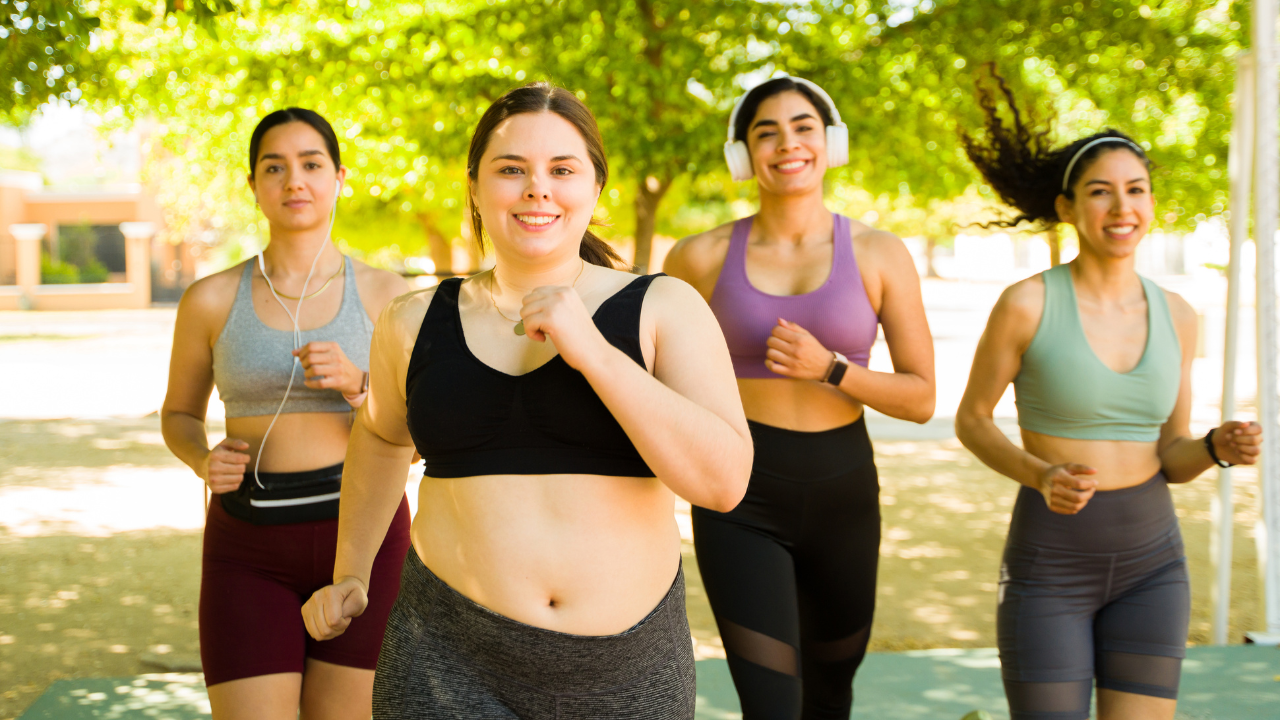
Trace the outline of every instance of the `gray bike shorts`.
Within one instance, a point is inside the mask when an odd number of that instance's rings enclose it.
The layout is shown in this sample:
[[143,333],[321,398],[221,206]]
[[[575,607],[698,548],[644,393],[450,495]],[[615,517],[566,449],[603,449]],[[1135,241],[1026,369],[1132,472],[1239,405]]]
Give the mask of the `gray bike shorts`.
[[1076,720],[1087,718],[1094,679],[1098,688],[1171,699],[1176,698],[1189,623],[1190,595],[1185,553],[1167,481],[1161,472],[1139,486],[1097,493],[1076,516],[1051,513],[1040,493],[1023,486],[1016,502],[1001,570],[997,632],[1004,683],[1013,720]]
[[399,595],[389,619],[373,685],[373,716],[375,720],[433,719],[464,720],[471,719],[584,720],[591,718],[693,720],[696,696],[694,656],[685,610],[685,588],[682,570],[678,573],[668,593],[647,617],[621,634],[606,636],[571,635],[533,627],[492,612],[455,591],[433,574],[412,550],[406,556]]

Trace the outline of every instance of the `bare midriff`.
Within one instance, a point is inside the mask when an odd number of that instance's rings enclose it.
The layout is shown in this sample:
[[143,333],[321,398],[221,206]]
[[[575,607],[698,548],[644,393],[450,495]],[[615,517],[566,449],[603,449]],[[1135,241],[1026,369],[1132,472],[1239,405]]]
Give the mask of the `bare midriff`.
[[781,377],[777,379],[737,379],[738,386],[746,417],[750,420],[766,425],[804,432],[817,432],[844,426],[854,422],[862,416],[864,405],[832,385]]
[[413,546],[424,564],[450,587],[480,605],[513,620],[544,629],[579,635],[601,636],[622,633],[647,616],[667,594],[679,568],[680,538],[674,515],[674,494],[657,479],[575,475],[505,475],[444,479],[424,478],[420,486],[418,511],[412,525]]
[[[293,413],[280,415],[270,433],[265,453],[258,468],[262,472],[298,472],[323,468],[343,462],[350,433],[351,412],[329,413]],[[226,419],[227,436],[247,442],[250,446],[249,453],[251,457],[246,473],[251,475],[263,437],[271,422],[272,416],[250,416]]]
[[1099,491],[1117,490],[1138,485],[1148,480],[1160,470],[1161,466],[1156,441],[1119,441],[1074,439],[1047,435],[1021,429],[1024,450],[1053,465],[1069,463],[1077,463],[1094,468],[1097,472],[1092,478],[1097,480]]

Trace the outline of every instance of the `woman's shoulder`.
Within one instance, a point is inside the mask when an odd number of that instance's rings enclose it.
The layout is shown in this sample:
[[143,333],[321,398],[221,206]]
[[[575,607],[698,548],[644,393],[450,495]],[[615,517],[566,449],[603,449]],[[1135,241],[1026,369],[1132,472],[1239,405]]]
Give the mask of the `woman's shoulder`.
[[190,313],[201,315],[220,316],[225,317],[234,303],[246,266],[252,262],[251,258],[197,280],[184,291],[181,301],[180,307]]
[[727,252],[735,222],[729,222],[709,230],[680,239],[668,254],[663,269],[684,276],[686,271],[695,276],[703,274],[721,265]]
[[371,314],[375,315],[393,299],[409,291],[409,286],[405,279],[396,273],[369,265],[355,258],[351,258],[356,283],[363,303],[369,306]]
[[1038,273],[1006,287],[995,304],[991,314],[991,322],[999,322],[1011,325],[1010,329],[1025,334],[1033,334],[1038,326],[1044,311],[1045,301],[1045,282],[1042,273]]
[[439,285],[412,291],[398,295],[388,302],[382,311],[376,323],[376,332],[387,332],[399,335],[416,336],[424,320],[433,298]]

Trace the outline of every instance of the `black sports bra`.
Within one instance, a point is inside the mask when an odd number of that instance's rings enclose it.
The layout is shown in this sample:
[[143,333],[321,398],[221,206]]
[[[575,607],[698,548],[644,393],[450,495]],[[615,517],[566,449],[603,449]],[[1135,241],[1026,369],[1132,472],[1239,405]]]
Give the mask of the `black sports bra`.
[[[586,474],[631,477],[655,476],[621,427],[581,373],[571,367],[558,355],[533,371],[515,377],[483,364],[467,347],[458,310],[458,298],[462,278],[453,278],[440,283],[427,311],[410,358],[406,384],[408,429],[425,463],[426,477],[447,478],[492,475]],[[604,302],[592,318],[606,340],[644,367],[639,338],[640,313],[647,289],[657,275],[640,276]]]

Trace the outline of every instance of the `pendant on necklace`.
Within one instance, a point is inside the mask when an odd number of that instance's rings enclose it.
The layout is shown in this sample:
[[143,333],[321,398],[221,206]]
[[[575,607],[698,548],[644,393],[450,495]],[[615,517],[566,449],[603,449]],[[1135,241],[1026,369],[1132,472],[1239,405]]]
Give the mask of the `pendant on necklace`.
[[515,335],[520,336],[525,336],[526,334],[525,327],[523,321],[519,321],[514,327],[514,331]]

